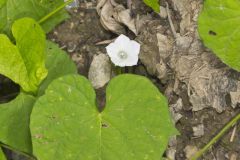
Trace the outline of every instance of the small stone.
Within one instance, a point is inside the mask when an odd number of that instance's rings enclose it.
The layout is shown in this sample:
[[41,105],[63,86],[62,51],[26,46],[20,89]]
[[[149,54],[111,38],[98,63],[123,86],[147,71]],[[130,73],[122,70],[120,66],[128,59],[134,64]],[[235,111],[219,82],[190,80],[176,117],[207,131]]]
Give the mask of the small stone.
[[237,89],[234,91],[230,92],[231,104],[232,107],[235,108],[240,104],[240,83],[238,80],[237,85]]
[[171,106],[173,107],[175,111],[179,111],[182,110],[183,106],[183,102],[181,98],[179,98],[175,104]]
[[238,158],[240,158],[237,153],[233,153],[231,154],[229,159],[232,160],[238,160]]
[[174,123],[177,123],[183,116],[179,113],[175,112],[173,108],[170,108],[171,117],[173,118]]
[[183,103],[181,98],[179,98],[175,104],[170,105],[170,110],[171,116],[172,116],[175,123],[176,123],[183,117],[182,114],[178,113],[182,110],[183,106]]
[[176,44],[178,48],[178,49],[185,50],[189,49],[190,46],[193,40],[192,37],[184,36],[180,36],[180,34],[178,34],[176,38]]
[[219,147],[216,152],[216,155],[215,156],[217,160],[227,160],[226,156],[225,155],[226,151],[223,147]]
[[177,149],[172,148],[168,148],[166,152],[166,155],[168,159],[175,160],[176,150]]
[[111,64],[109,59],[107,55],[103,54],[101,54],[94,56],[94,57],[90,67],[88,77],[92,84],[95,89],[98,89],[102,87],[110,80],[111,76]]
[[198,151],[198,148],[196,146],[188,145],[187,145],[184,150],[186,158],[189,159]]
[[200,137],[204,135],[204,125],[202,124],[198,125],[193,127],[193,135],[196,137]]
[[70,53],[74,52],[76,50],[77,46],[77,45],[72,42],[69,42],[67,46],[67,51]]

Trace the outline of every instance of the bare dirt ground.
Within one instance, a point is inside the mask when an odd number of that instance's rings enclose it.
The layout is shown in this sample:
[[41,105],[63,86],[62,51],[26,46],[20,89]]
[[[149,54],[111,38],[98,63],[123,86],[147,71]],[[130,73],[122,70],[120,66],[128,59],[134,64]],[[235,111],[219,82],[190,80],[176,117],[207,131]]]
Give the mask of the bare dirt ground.
[[[161,7],[161,11],[160,15],[155,13],[140,0],[132,0],[131,15],[131,20],[134,19],[139,25],[135,26],[137,30],[137,34],[133,32],[134,27],[125,25],[131,23],[130,21],[123,24],[117,32],[122,33],[141,43],[141,49],[139,65],[133,68],[133,73],[146,76],[152,80],[152,81],[168,99],[172,116],[181,135],[173,138],[170,143],[165,156],[173,160],[184,160],[196,150],[203,147],[230,119],[240,111],[239,107],[240,83],[240,74],[232,70],[222,63],[209,49],[205,48],[197,33],[197,18],[201,9],[203,4],[203,0],[160,0]],[[101,14],[99,15],[96,10],[97,2],[93,0],[85,1],[81,0],[79,8],[70,11],[71,18],[57,27],[53,32],[49,34],[49,39],[58,43],[63,49],[67,51],[77,66],[79,73],[87,77],[93,60],[97,55],[106,54],[105,44],[100,45],[97,43],[116,38],[118,35],[112,31],[107,31],[100,22]],[[240,159],[240,127],[235,125],[236,131],[231,130],[215,145],[211,149],[202,159],[207,160],[236,160]],[[104,105],[104,94],[105,86],[97,88],[98,99],[100,106]],[[122,5],[127,9],[127,0],[116,0],[117,3]]]

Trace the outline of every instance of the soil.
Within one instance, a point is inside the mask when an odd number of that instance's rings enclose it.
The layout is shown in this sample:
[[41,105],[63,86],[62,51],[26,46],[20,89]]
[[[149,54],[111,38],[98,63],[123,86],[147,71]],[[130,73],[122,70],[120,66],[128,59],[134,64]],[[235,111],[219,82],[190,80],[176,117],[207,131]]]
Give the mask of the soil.
[[[222,64],[213,53],[204,47],[201,41],[197,37],[198,50],[187,51],[182,45],[175,45],[177,41],[172,31],[168,18],[161,17],[155,13],[138,0],[132,0],[136,7],[133,11],[134,15],[138,14],[152,17],[137,36],[125,27],[128,36],[139,41],[142,45],[140,60],[139,64],[131,70],[132,73],[147,76],[158,87],[160,91],[166,95],[169,101],[170,107],[174,107],[179,99],[183,102],[175,113],[182,116],[176,122],[176,126],[181,134],[172,140],[167,151],[165,156],[171,158],[170,153],[175,153],[175,160],[186,160],[186,148],[201,148],[210,141],[230,119],[240,112],[239,105],[234,108],[231,105],[231,99],[229,91],[223,91],[225,105],[222,111],[212,107],[210,102],[206,103],[207,106],[196,111],[193,111],[194,103],[189,96],[188,89],[191,80],[186,81],[182,78],[179,78],[181,74],[180,68],[189,63],[189,61],[184,61],[196,55],[202,58],[194,58],[194,64],[202,63],[203,59],[207,64],[211,63],[210,71],[214,70],[222,75],[226,75],[236,82],[239,82],[239,74]],[[79,74],[88,77],[88,72],[94,55],[103,53],[106,54],[105,45],[96,45],[96,43],[106,40],[115,39],[117,35],[103,28],[99,20],[99,16],[95,9],[97,2],[93,0],[89,1],[80,1],[80,8],[68,11],[72,17],[60,25],[52,32],[47,36],[52,40],[59,44],[62,48],[68,52],[70,56],[76,64],[78,68]],[[240,158],[240,127],[238,125],[232,141],[229,141],[234,129],[232,129],[201,158],[204,160],[234,160],[233,157],[237,156],[236,160]],[[167,37],[174,42],[171,47],[171,51],[167,57],[163,58],[164,64],[168,64],[172,61],[176,62],[177,66],[167,65],[167,71],[169,74],[162,76],[154,67],[160,62],[161,58],[155,56],[155,52],[159,53],[156,31]],[[176,0],[160,0],[160,4],[166,8],[166,1],[169,5],[170,11],[172,15],[172,19],[176,32],[183,35],[186,31],[182,31],[180,25],[183,19],[181,12],[174,7]],[[10,88],[3,90],[11,90],[11,93],[0,93],[0,101],[4,100],[6,95],[14,97],[14,93],[18,91],[17,87],[13,87],[12,83],[7,83]],[[98,100],[100,106],[104,106],[105,87],[97,90]],[[194,10],[188,10],[189,14],[196,15],[196,10],[200,10],[202,6],[202,0],[191,0],[198,4]],[[203,129],[204,133],[197,136],[193,128],[203,124]],[[196,39],[196,34],[189,33],[188,38]],[[115,0],[120,4],[126,5],[126,0]],[[208,72],[200,70],[195,71],[196,75]],[[143,56],[148,51],[148,57],[152,58],[152,61]],[[183,6],[187,0],[177,1]],[[1,82],[1,86],[6,86],[5,83]],[[183,62],[179,64],[179,58]],[[146,49],[146,45],[151,47]],[[194,28],[196,31],[196,22]],[[172,114],[174,119],[176,115]],[[186,68],[184,71],[189,72]],[[181,59],[184,55],[185,59]]]

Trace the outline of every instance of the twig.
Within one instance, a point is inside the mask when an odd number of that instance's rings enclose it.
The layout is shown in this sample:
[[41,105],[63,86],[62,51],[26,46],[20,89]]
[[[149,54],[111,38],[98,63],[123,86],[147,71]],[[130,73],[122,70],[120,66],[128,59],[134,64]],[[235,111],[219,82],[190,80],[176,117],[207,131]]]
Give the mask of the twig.
[[237,126],[236,124],[231,135],[230,142],[233,142],[236,132]]
[[175,37],[177,37],[177,33],[175,29],[172,21],[170,12],[168,3],[166,1],[166,6],[168,18],[169,23],[174,36]]

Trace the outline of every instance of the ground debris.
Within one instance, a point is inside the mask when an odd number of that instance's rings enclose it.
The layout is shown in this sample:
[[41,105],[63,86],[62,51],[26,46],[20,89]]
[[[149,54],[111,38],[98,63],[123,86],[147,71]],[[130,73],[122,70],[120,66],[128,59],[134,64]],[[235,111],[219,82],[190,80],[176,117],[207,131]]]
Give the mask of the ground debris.
[[231,104],[232,107],[235,108],[240,104],[240,81],[238,81],[237,86],[237,90],[235,91],[230,92]]
[[168,159],[175,160],[176,150],[177,149],[172,148],[168,148],[166,151],[166,155]]
[[98,0],[96,10],[97,8],[97,12],[100,17],[100,21],[102,25],[105,29],[117,34],[126,34],[125,25],[130,30],[136,35],[137,35],[144,24],[144,22],[148,20],[149,18],[149,16],[141,16],[140,18],[140,15],[134,16],[132,16],[132,12],[130,8],[125,8],[123,5],[116,2],[114,1],[116,0]]
[[237,81],[228,76],[228,71],[227,71],[220,69],[214,69],[207,65],[203,65],[203,66],[196,69],[190,74],[188,86],[189,86],[188,91],[188,95],[193,106],[192,110],[194,111],[198,111],[203,109],[204,108],[211,107],[215,108],[217,112],[221,112],[225,110],[225,109],[228,105],[227,103],[227,99],[226,99],[229,92],[234,91],[236,90],[237,84],[236,86]]
[[184,148],[185,155],[187,159],[191,158],[198,150],[198,148],[196,146],[188,145]]
[[204,125],[202,124],[200,124],[191,128],[193,128],[193,135],[196,137],[200,137],[204,135]]
[[237,153],[232,153],[229,158],[229,160],[238,160],[239,157]]
[[170,105],[170,111],[174,121],[176,123],[183,117],[181,113],[180,115],[180,111],[181,111],[183,107],[183,103],[181,98],[179,98],[176,102],[175,104]]

